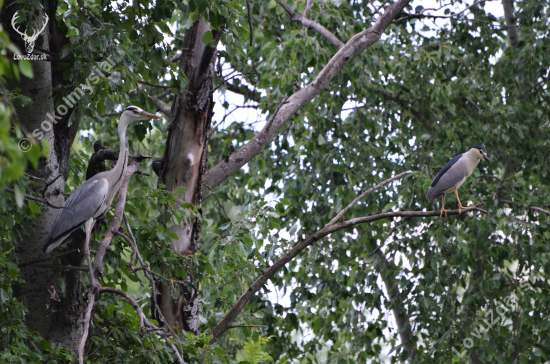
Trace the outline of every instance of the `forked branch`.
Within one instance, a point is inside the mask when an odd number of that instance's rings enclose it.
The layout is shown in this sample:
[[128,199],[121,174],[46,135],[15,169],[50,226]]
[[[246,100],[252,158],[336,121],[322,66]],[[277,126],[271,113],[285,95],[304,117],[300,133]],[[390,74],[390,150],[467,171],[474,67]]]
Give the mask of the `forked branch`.
[[116,294],[126,299],[134,309],[138,315],[140,320],[140,335],[142,336],[150,332],[154,332],[159,335],[163,337],[165,341],[170,347],[174,353],[176,357],[179,364],[185,364],[185,362],[174,344],[170,339],[169,335],[164,331],[168,329],[163,329],[153,324],[148,320],[143,311],[137,302],[130,296],[125,292],[121,290],[113,288],[107,287],[103,287],[98,291],[101,293],[111,293]]
[[326,226],[330,226],[337,222],[341,217],[363,198],[377,189],[395,180],[399,179],[408,174],[413,173],[410,171],[405,171],[391,178],[387,179],[373,187],[369,189],[360,195],[355,199],[345,208],[332,219]]
[[241,148],[232,153],[230,158],[219,163],[207,172],[203,177],[203,182],[214,188],[221,183],[269,146],[284,124],[304,106],[328,88],[330,82],[352,59],[379,40],[382,34],[400,12],[409,4],[412,0],[399,0],[387,8],[372,27],[355,35],[344,45],[336,53],[310,84],[299,89],[287,99],[285,103],[281,103],[277,116],[269,128],[264,128]]
[[[440,211],[394,211],[357,218],[341,222],[334,225],[327,226],[308,237],[300,241],[287,253],[266,270],[262,272],[262,274],[237,301],[218,325],[214,329],[212,333],[213,337],[210,343],[214,344],[227,330],[231,328],[232,323],[246,305],[252,298],[267,282],[272,277],[287,263],[297,256],[301,252],[306,248],[321,239],[335,232],[361,224],[370,223],[382,219],[400,217],[440,217]],[[488,213],[476,206],[463,209],[462,213],[476,211]],[[447,215],[452,216],[461,214],[458,210],[450,210]]]
[[308,0],[305,11],[304,10],[304,15],[300,15],[296,14],[284,0],[279,0],[279,3],[287,13],[292,20],[299,23],[308,28],[312,29],[316,31],[324,37],[334,46],[338,49],[344,46],[344,43],[337,38],[333,33],[320,24],[307,18],[311,9],[312,4],[311,0]]

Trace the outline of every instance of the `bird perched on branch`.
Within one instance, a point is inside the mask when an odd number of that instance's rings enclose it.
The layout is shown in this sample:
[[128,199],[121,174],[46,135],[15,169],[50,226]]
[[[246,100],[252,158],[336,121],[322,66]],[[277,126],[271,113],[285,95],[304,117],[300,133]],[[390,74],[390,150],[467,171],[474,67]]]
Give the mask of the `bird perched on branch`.
[[456,197],[459,205],[459,214],[464,207],[461,204],[458,194],[458,189],[471,174],[478,164],[481,159],[484,159],[490,163],[486,149],[482,146],[474,146],[467,152],[456,156],[450,160],[436,176],[431,185],[427,194],[427,200],[430,202],[442,195],[442,201],[441,216],[447,216],[447,212],[444,208],[446,194],[454,191]]
[[122,114],[118,123],[118,132],[120,143],[119,157],[115,166],[112,170],[96,174],[77,188],[66,201],[55,220],[43,246],[43,252],[47,254],[60,245],[69,242],[82,228],[86,234],[86,243],[88,244],[92,228],[95,221],[106,214],[110,207],[113,200],[121,185],[126,172],[129,154],[126,144],[126,131],[129,124],[133,121],[147,119],[161,119],[161,117],[147,112],[136,106],[128,106]]

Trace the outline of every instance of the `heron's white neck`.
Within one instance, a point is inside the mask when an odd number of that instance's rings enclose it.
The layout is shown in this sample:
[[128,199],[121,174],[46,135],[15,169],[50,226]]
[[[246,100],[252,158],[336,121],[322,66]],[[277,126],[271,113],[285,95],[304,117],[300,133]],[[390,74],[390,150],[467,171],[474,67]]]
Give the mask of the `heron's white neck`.
[[119,156],[116,164],[112,171],[115,178],[116,184],[121,183],[123,178],[126,171],[128,159],[128,154],[126,136],[126,130],[132,119],[123,114],[119,121],[118,126],[118,132],[120,144],[119,151]]

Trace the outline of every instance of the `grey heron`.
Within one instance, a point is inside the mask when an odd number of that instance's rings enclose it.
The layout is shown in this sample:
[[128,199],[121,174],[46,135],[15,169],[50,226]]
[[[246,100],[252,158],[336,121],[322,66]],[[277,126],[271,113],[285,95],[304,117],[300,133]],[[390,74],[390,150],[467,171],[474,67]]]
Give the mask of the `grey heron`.
[[442,195],[442,201],[441,216],[449,210],[444,210],[445,198],[446,194],[454,191],[456,197],[459,205],[459,214],[464,207],[461,204],[458,194],[458,189],[471,174],[478,164],[481,159],[484,159],[490,163],[486,149],[482,146],[474,146],[467,152],[456,156],[447,163],[436,176],[431,185],[427,194],[427,200],[430,202]]
[[86,242],[88,243],[94,222],[100,217],[106,214],[112,202],[122,183],[127,168],[128,156],[128,150],[126,146],[126,131],[129,124],[133,121],[145,119],[161,119],[161,117],[147,112],[136,106],[128,106],[122,114],[118,123],[118,133],[120,141],[120,149],[118,159],[114,169],[96,174],[77,188],[66,201],[57,216],[43,246],[43,253],[47,254],[60,245],[69,242],[81,228],[86,234]]

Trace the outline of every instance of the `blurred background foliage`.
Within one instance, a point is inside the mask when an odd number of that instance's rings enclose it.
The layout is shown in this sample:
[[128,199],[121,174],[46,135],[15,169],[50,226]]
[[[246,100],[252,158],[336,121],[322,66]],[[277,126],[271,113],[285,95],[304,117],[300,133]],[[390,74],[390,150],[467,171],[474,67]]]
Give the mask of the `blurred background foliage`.
[[[469,8],[455,19],[417,19],[401,15],[377,43],[355,59],[334,78],[326,91],[305,106],[286,125],[271,146],[213,191],[204,191],[200,253],[186,258],[170,252],[170,225],[197,211],[192,205],[175,212],[169,208],[175,197],[157,189],[157,179],[149,165],[140,166],[152,176],[133,176],[126,211],[143,256],[152,271],[160,274],[160,263],[167,267],[167,281],[197,270],[201,297],[199,337],[182,332],[178,346],[190,363],[276,362],[281,363],[397,363],[412,358],[419,363],[466,363],[471,360],[490,363],[544,363],[550,354],[549,287],[549,134],[550,7],[547,1],[514,3],[519,43],[510,48],[503,17],[488,11],[488,2],[451,1],[440,11],[447,17]],[[169,61],[182,46],[181,36],[199,14],[207,16],[213,28],[222,30],[215,98],[218,102],[209,145],[210,168],[250,140],[285,96],[310,83],[337,50],[325,38],[293,21],[275,1],[251,1],[252,47],[246,1],[210,0],[113,2],[98,0],[79,5],[73,1],[59,2],[56,18],[69,40],[57,62],[75,87],[85,82],[99,61],[111,56],[116,66],[79,101],[81,129],[73,148],[66,194],[82,183],[94,140],[100,139],[106,146],[117,149],[116,119],[119,111],[132,103],[152,112],[155,108],[149,97],[165,91],[136,81],[166,86],[167,91],[181,90],[187,83],[176,62]],[[24,328],[24,306],[17,298],[18,270],[13,249],[25,239],[22,220],[31,221],[41,206],[23,198],[31,183],[22,173],[35,165],[46,146],[35,142],[29,153],[20,152],[18,142],[23,135],[11,113],[12,102],[28,103],[27,97],[4,87],[0,107],[0,244],[0,307],[2,362],[69,362],[71,354],[46,342]],[[208,345],[210,331],[254,280],[301,239],[323,227],[359,193],[404,170],[414,173],[373,193],[346,214],[345,219],[396,210],[434,210],[441,207],[424,199],[433,177],[449,159],[475,145],[484,145],[493,164],[482,163],[460,190],[463,203],[482,204],[488,215],[477,213],[444,219],[397,218],[360,226],[324,238],[283,268],[248,306],[234,324],[256,326],[231,329],[215,346]],[[138,336],[138,317],[127,303],[104,295],[95,309],[88,351],[89,362],[172,362],[170,349],[155,335]],[[315,0],[309,16],[344,41],[373,24],[379,2]],[[118,237],[106,259],[108,265],[103,284],[126,289],[146,308],[150,307],[148,282],[128,269],[132,249]],[[138,123],[128,131],[131,153],[162,156],[167,119],[156,124]],[[383,276],[393,276],[403,301],[402,313],[410,320],[415,350],[402,345]],[[19,50],[0,32],[0,77],[29,76],[29,65],[6,56]],[[227,115],[234,106],[256,109],[257,113]],[[489,329],[483,321],[490,314],[501,320]],[[406,12],[419,15],[425,9],[415,2]],[[306,0],[292,3],[295,12],[302,14]],[[60,100],[68,90],[56,89],[53,99]],[[448,198],[447,207],[457,208],[454,198]],[[479,336],[479,324],[488,329]],[[104,226],[95,234],[96,245]],[[509,309],[497,311],[502,302]]]

